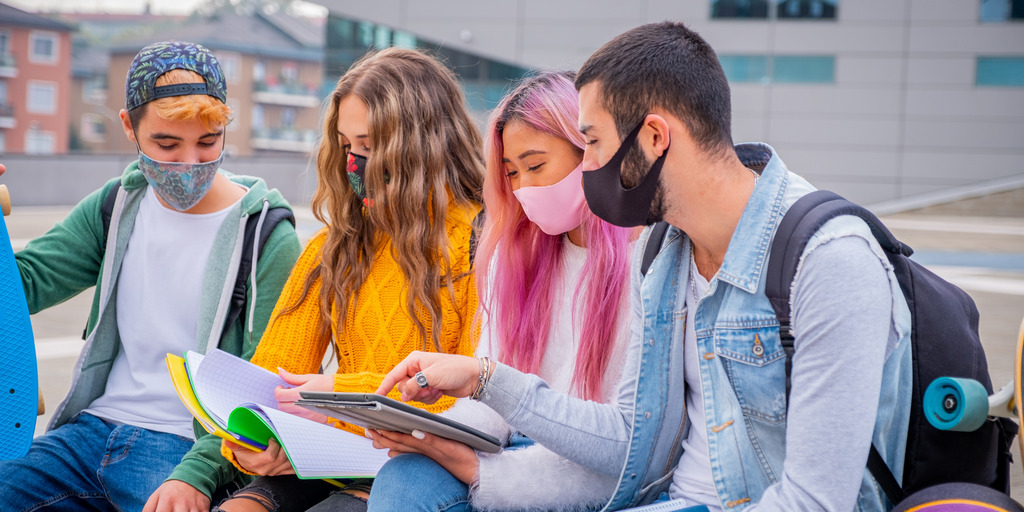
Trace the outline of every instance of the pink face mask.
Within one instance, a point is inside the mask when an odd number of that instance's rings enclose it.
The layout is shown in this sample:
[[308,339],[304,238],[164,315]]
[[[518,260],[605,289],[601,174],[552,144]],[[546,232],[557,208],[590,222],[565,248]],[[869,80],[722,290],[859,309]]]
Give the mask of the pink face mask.
[[547,234],[552,235],[561,235],[581,225],[583,212],[587,207],[582,186],[582,163],[558,183],[547,186],[520,187],[514,193],[528,218]]

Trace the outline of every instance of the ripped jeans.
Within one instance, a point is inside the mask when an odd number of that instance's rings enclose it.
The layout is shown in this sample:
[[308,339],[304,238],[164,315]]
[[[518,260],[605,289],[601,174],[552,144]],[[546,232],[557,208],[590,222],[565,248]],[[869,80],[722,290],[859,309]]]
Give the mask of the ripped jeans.
[[211,512],[224,512],[223,506],[227,505],[229,501],[245,500],[257,503],[269,512],[366,512],[366,500],[345,491],[361,491],[369,494],[373,479],[343,480],[343,488],[321,479],[300,479],[292,474],[280,476],[261,476],[245,487],[233,494],[219,505],[211,509]]

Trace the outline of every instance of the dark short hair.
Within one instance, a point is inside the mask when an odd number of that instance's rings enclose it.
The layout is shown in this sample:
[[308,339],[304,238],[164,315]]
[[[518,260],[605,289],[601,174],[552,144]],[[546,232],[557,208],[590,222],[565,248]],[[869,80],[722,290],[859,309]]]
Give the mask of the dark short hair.
[[664,109],[676,116],[686,125],[692,137],[701,149],[710,152],[732,147],[730,89],[723,70],[712,48],[700,35],[677,22],[662,22],[640,26],[618,36],[603,46],[587,59],[579,71],[575,81],[577,90],[590,83],[600,83],[603,95],[603,107],[611,114],[621,139],[654,108]]

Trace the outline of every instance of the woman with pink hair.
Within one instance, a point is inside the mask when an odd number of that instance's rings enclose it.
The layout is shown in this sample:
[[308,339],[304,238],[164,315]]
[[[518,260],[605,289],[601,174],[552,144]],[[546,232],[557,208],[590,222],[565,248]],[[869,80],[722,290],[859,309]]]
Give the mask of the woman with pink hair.
[[[571,72],[546,72],[527,78],[501,102],[492,115],[487,129],[487,172],[484,183],[486,220],[475,257],[481,306],[477,318],[481,330],[477,353],[481,366],[500,363],[544,379],[551,388],[575,397],[607,403],[613,401],[629,332],[627,290],[632,231],[608,224],[594,215],[587,206],[581,185],[584,138],[577,128],[578,102]],[[461,399],[444,415],[506,440],[505,450],[497,454],[482,453],[460,443],[417,432],[413,435],[368,431],[377,447],[390,449],[393,457],[377,476],[368,504],[370,510],[583,510],[601,508],[615,488],[616,478],[591,472],[520,435],[489,407],[471,399]]]

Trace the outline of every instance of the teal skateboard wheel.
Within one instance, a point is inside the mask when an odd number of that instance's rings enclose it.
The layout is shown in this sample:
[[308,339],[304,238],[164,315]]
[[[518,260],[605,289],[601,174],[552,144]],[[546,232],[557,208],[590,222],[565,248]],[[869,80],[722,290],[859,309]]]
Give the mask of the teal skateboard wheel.
[[923,408],[929,423],[937,429],[962,432],[971,432],[983,425],[987,418],[989,406],[988,399],[988,392],[981,383],[973,379],[942,377],[933,381],[926,390],[923,399]]

